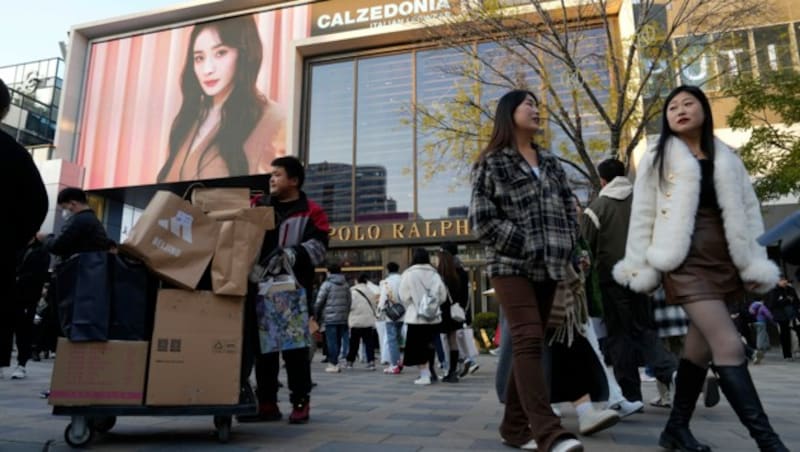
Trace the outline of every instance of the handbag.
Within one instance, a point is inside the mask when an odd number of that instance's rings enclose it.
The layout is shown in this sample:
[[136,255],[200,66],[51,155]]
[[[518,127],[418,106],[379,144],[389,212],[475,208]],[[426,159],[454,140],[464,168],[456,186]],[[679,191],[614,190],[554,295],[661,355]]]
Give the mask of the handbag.
[[404,318],[406,309],[402,303],[396,302],[393,299],[393,294],[391,289],[387,283],[386,292],[387,297],[386,302],[383,308],[383,311],[390,320],[395,322],[400,321]]
[[451,298],[450,314],[451,318],[456,322],[466,322],[466,313],[463,307],[457,303],[453,302]]

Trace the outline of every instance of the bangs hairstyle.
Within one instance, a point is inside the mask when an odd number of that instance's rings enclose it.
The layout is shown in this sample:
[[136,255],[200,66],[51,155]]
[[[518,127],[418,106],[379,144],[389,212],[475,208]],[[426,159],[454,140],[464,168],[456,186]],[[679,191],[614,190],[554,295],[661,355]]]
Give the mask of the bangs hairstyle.
[[[244,149],[244,144],[260,119],[267,101],[265,97],[257,88],[256,83],[262,60],[262,45],[253,15],[247,15],[228,19],[204,23],[195,25],[191,33],[181,78],[182,104],[173,122],[169,138],[169,155],[158,176],[158,182],[164,182],[180,148],[187,139],[195,123],[204,121],[214,99],[205,95],[195,73],[194,66],[194,45],[199,34],[207,28],[216,31],[222,44],[237,50],[237,57],[232,91],[222,107],[220,125],[217,135],[209,147],[217,144],[220,156],[224,161],[231,176],[249,174],[249,168]],[[205,155],[200,155],[201,162]]]
[[714,148],[713,119],[710,104],[706,95],[699,87],[688,85],[683,85],[674,89],[667,97],[664,104],[662,112],[661,131],[656,148],[656,155],[653,162],[653,166],[658,167],[659,179],[660,183],[664,181],[664,164],[666,148],[666,143],[675,133],[670,129],[667,117],[667,113],[670,102],[680,93],[685,92],[694,97],[700,104],[704,114],[704,120],[701,126],[700,147],[707,158],[713,161],[714,157]]
[[[531,92],[526,90],[512,90],[501,97],[498,102],[495,112],[493,129],[488,144],[480,153],[477,160],[476,165],[490,154],[508,147],[511,147],[514,143],[514,131],[516,127],[513,118],[515,109],[524,102],[528,96],[532,97],[537,108],[539,104],[538,98]],[[535,143],[533,148],[538,149]]]

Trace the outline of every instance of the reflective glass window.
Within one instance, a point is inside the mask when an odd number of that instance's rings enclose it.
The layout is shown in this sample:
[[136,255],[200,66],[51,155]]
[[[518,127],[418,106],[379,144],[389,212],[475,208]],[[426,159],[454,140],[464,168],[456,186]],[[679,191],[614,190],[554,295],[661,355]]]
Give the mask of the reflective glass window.
[[789,31],[789,27],[785,24],[776,26],[757,28],[753,30],[756,52],[756,56],[759,72],[763,73],[791,68],[792,66],[792,60]]

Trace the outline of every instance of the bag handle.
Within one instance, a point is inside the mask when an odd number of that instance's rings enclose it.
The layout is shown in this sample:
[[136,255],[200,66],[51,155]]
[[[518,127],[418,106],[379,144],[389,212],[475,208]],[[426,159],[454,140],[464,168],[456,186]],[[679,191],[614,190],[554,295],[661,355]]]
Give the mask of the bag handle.
[[200,182],[192,182],[186,189],[183,194],[182,199],[187,200],[191,194],[192,191],[197,188],[204,188],[206,187],[204,183]]
[[377,320],[378,316],[372,304],[369,300],[369,299],[360,289],[354,288],[354,290],[360,294],[365,300],[372,311]]

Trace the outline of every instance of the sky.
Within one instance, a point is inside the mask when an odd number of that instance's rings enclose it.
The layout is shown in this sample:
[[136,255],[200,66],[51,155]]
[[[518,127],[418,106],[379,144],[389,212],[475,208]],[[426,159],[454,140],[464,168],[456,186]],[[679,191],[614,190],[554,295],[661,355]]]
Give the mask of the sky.
[[189,3],[187,0],[129,0],[125,1],[111,0],[0,0],[0,8],[3,13],[3,22],[0,28],[0,67],[60,56],[59,41],[68,41],[67,32],[72,26],[129,14],[155,10],[172,5]]

